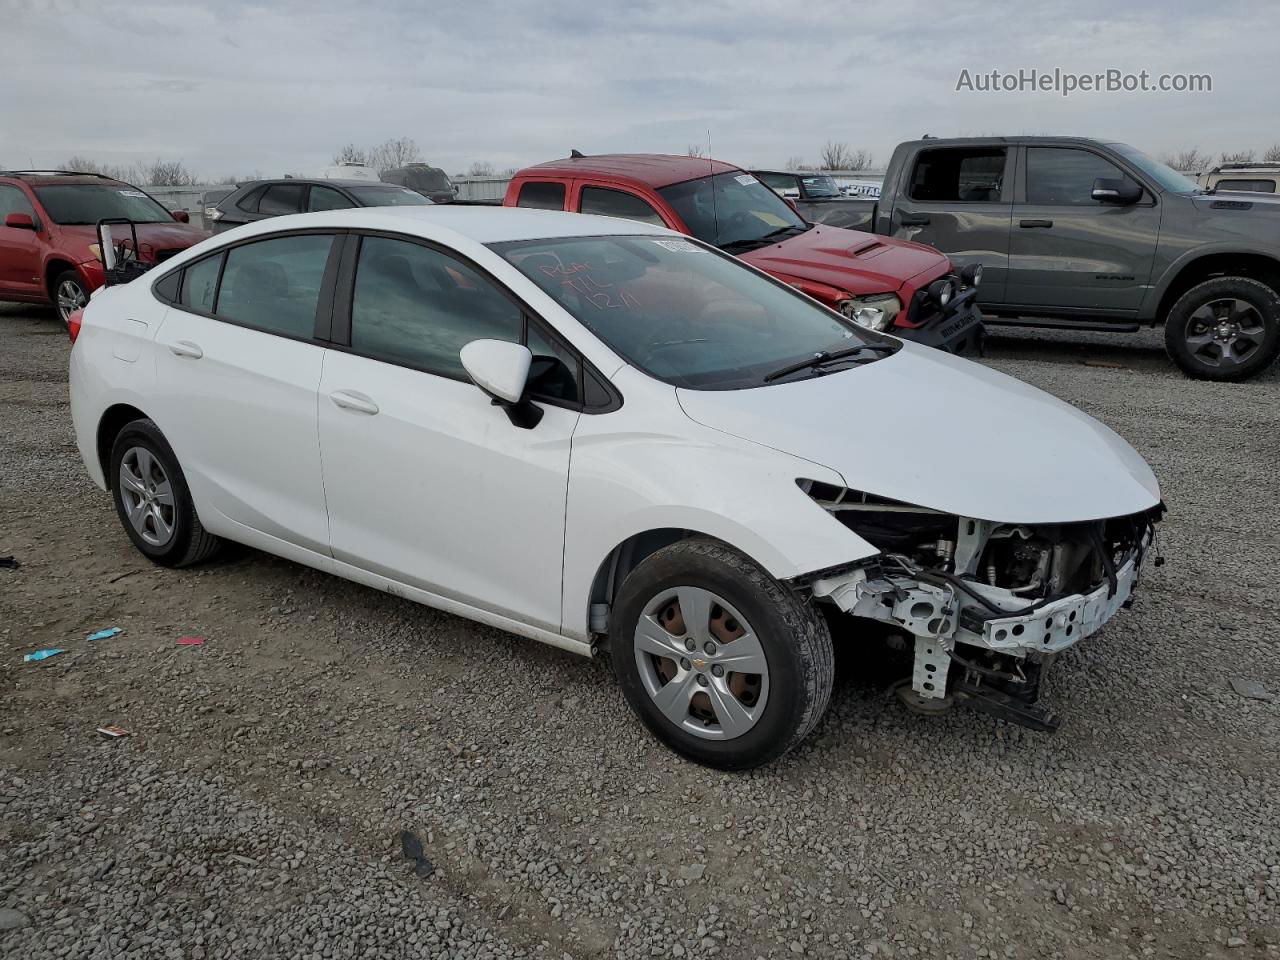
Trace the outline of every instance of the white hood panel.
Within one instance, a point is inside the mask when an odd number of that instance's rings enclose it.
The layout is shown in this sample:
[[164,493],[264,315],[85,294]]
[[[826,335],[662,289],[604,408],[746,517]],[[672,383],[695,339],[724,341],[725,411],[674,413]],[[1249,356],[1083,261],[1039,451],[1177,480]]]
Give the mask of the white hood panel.
[[981,365],[907,342],[898,354],[838,373],[746,390],[726,391],[677,390],[685,414],[699,423],[826,466],[841,474],[849,488],[962,516],[1007,523],[1073,522],[1125,515],[1150,508],[1160,501],[1159,486],[1149,466],[1125,440],[1101,423],[1043,391]]

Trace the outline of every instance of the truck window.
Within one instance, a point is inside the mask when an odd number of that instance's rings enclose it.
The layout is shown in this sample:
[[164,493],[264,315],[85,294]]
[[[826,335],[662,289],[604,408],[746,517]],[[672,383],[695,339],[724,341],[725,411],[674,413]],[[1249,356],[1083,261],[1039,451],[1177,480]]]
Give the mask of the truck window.
[[1096,205],[1091,195],[1095,178],[1121,178],[1125,175],[1112,163],[1089,151],[1071,148],[1028,147],[1027,151],[1026,203],[1038,204]]
[[1222,179],[1213,185],[1215,190],[1276,193],[1276,184],[1275,180],[1259,179]]
[[633,194],[608,188],[584,187],[581,194],[580,205],[580,213],[593,214],[634,220],[659,226],[666,226],[659,214],[648,202]]
[[517,206],[537,209],[554,210],[564,210],[565,198],[565,187],[564,183],[544,182],[527,182],[521,186],[517,201]]
[[998,202],[1001,197],[1007,150],[1003,148],[985,148],[948,148],[922,151],[917,159],[911,180],[910,197],[914,200],[942,202]]
[[780,194],[785,195],[788,190],[794,196],[798,196],[799,190],[797,178],[790,175],[771,173],[757,173],[756,176],[769,187]]

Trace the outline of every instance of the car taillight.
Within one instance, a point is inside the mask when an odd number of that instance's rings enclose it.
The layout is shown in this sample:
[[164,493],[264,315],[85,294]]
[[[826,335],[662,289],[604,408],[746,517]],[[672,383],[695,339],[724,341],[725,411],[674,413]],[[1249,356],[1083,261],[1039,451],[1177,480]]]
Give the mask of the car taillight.
[[68,317],[67,324],[70,341],[74,344],[81,330],[83,315],[83,308],[73,311]]

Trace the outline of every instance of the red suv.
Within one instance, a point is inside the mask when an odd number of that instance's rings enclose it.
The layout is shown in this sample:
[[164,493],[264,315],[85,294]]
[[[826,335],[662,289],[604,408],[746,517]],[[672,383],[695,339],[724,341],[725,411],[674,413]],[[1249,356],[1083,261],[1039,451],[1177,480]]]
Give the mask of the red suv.
[[572,157],[522,169],[511,181],[503,204],[623,217],[667,227],[709,243],[798,289],[862,325],[959,354],[979,353],[983,332],[982,317],[975,303],[981,268],[975,265],[956,273],[947,257],[925,245],[805,221],[790,204],[751,174],[730,164],[705,159],[662,155],[582,155],[575,152]]
[[0,300],[56,305],[63,321],[87,302],[89,294],[104,282],[96,232],[98,220],[124,217],[137,224],[138,257],[142,262],[159,263],[207,237],[209,233],[188,224],[186,212],[171,213],[147,193],[128,184],[104,176],[60,171],[0,171]]

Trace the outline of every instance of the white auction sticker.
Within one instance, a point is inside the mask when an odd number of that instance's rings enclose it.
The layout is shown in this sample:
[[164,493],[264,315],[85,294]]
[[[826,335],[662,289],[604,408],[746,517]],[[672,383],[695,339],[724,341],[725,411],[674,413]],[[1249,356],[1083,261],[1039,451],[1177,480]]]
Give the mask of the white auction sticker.
[[740,184],[746,186],[758,182],[754,176],[749,174],[743,174],[735,177],[735,180]]
[[675,239],[654,239],[654,243],[672,252],[701,252],[701,248],[685,240]]
[[146,194],[140,191],[132,190],[118,190],[117,193],[122,196],[138,198],[145,198]]

